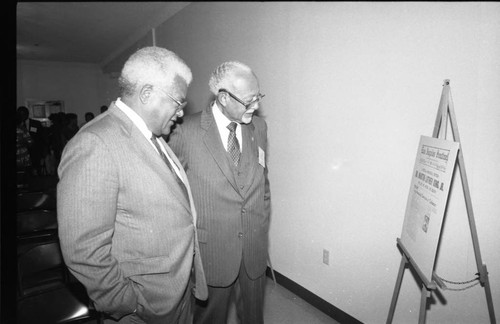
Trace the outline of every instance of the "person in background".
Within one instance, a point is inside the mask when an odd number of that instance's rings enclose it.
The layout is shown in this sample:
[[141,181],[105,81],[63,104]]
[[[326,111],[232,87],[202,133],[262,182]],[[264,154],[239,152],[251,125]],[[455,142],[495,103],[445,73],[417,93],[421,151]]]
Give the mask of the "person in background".
[[71,273],[84,284],[97,309],[109,315],[111,323],[191,323],[193,296],[202,300],[207,299],[207,288],[196,233],[196,214],[187,177],[177,158],[160,135],[167,135],[177,118],[182,116],[188,87],[192,79],[191,69],[175,53],[160,47],[145,47],[132,54],[125,63],[118,81],[121,95],[105,114],[101,115],[75,135],[65,147],[58,171],[60,179],[57,189],[58,230],[64,259]]
[[[59,113],[54,113],[49,116],[50,124],[51,124],[48,129],[48,149],[50,158],[53,159],[52,164],[53,164],[52,168],[56,169],[59,163],[61,156],[65,143],[64,135],[63,134],[65,114],[64,112],[57,112]],[[50,169],[49,174],[54,170]]]
[[104,105],[103,104],[100,108],[100,113],[103,113],[107,111],[108,110],[108,106]]
[[86,112],[85,115],[85,121],[80,127],[80,128],[84,126],[86,124],[93,119],[94,119],[95,115],[91,112]]
[[17,114],[19,119],[20,125],[23,129],[28,131],[32,141],[32,143],[28,148],[31,161],[31,174],[35,176],[43,174],[42,169],[44,158],[47,153],[47,137],[46,130],[40,121],[30,118],[29,117],[29,112],[28,108],[24,106],[20,106],[17,110]]
[[21,107],[17,109],[16,122],[16,159],[17,171],[23,171],[29,173],[32,165],[31,159],[30,155],[29,150],[33,143],[32,139],[26,125],[26,118],[25,113]]
[[264,120],[254,115],[263,96],[260,92],[257,77],[247,65],[237,62],[225,62],[215,69],[209,81],[210,90],[215,96],[215,100],[203,111],[185,117],[183,123],[178,125],[170,136],[169,143],[186,170],[193,194],[198,215],[197,226],[202,258],[209,288],[209,298],[207,303],[198,302],[195,307],[194,323],[226,323],[230,303],[236,300],[237,314],[242,323],[254,324],[263,323],[263,303],[266,280],[265,274],[268,258],[268,236],[270,213],[270,193],[266,160],[267,144],[267,127]]
[[79,129],[78,122],[78,118],[77,114],[73,113],[66,113],[64,116],[64,125],[63,129],[64,143],[66,143],[77,133]]

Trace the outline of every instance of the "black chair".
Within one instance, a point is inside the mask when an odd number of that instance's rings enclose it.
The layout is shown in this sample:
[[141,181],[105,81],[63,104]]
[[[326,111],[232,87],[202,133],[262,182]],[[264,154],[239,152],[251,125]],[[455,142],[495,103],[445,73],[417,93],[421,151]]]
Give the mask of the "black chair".
[[24,191],[28,189],[29,187],[28,175],[27,174],[25,171],[17,171],[16,180],[17,186],[17,190],[20,191]]
[[22,240],[17,249],[18,277],[18,297],[22,298],[41,293],[50,289],[64,286],[67,280],[66,271],[62,258],[58,241],[55,237],[48,237],[40,236],[35,241],[34,237],[30,237],[29,242]]
[[16,215],[17,221],[17,237],[30,236],[35,234],[39,235],[40,231],[54,232],[55,235],[57,231],[57,214],[55,210],[39,210],[35,209],[16,213],[18,214]]
[[98,323],[102,323],[102,315],[91,307],[91,303],[83,286],[77,282],[68,282],[66,274],[67,270],[64,265],[58,240],[52,239],[40,242],[34,241],[18,245],[18,282],[19,290],[17,306],[17,323],[21,324],[78,323],[83,322],[88,323],[91,319]]
[[56,210],[57,206],[56,199],[56,192],[55,188],[50,190],[39,191],[33,192],[19,192],[17,195],[17,211],[38,210],[43,210],[41,209],[50,210]]
[[43,176],[31,177],[28,178],[27,187],[24,191],[27,192],[42,191],[55,190],[57,186],[58,178],[57,176],[45,176],[41,175]]

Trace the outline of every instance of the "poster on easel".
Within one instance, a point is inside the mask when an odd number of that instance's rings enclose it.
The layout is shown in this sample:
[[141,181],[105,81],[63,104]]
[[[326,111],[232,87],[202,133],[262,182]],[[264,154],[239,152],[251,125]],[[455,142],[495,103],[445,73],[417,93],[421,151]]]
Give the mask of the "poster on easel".
[[430,283],[432,276],[439,238],[456,160],[460,143],[426,136],[421,136],[411,182],[401,237],[401,242]]

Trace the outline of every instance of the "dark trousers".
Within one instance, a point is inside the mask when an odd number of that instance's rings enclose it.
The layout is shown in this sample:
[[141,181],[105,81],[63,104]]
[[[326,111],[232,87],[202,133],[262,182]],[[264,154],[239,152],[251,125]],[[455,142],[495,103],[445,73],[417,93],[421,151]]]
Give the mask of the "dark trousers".
[[243,262],[242,262],[238,276],[234,283],[227,287],[218,287],[208,286],[209,299],[205,302],[201,302],[197,299],[194,309],[194,324],[223,324],[227,323],[227,319],[229,307],[232,301],[236,301],[236,310],[238,318],[241,324],[263,324],[263,310],[266,280],[265,271],[261,276],[254,280],[250,279],[247,274]]

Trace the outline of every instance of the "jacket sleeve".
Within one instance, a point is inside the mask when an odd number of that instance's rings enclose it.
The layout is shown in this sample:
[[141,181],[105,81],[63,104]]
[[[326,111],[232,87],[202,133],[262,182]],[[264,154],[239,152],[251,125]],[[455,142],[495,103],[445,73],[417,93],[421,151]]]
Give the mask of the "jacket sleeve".
[[137,297],[132,282],[124,276],[120,269],[118,261],[112,256],[111,252],[119,189],[119,176],[116,164],[102,139],[96,135],[89,132],[80,132],[65,147],[58,170],[60,180],[57,187],[58,230],[64,260],[72,273],[86,288],[97,309],[118,318],[135,311],[137,304]]

